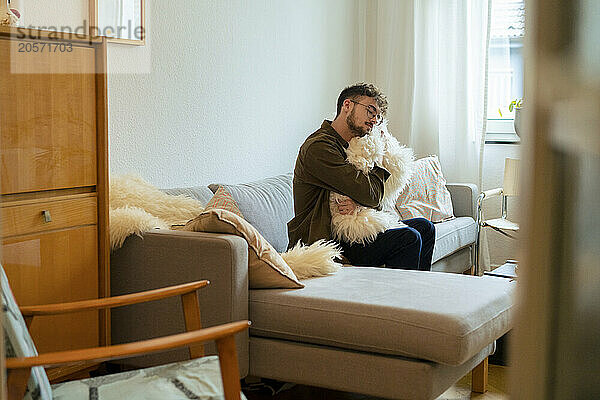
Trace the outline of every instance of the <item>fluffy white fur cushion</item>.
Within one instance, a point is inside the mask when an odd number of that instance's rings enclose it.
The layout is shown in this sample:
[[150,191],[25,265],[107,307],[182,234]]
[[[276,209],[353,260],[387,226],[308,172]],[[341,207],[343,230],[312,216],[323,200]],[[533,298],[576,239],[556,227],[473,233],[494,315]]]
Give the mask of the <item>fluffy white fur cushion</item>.
[[341,259],[341,250],[335,242],[319,240],[309,246],[302,245],[300,241],[291,249],[281,255],[284,260],[293,271],[298,279],[302,280],[308,278],[322,276],[336,272],[343,266],[334,260]]
[[171,224],[184,224],[189,220],[194,218],[204,210],[204,206],[199,201],[183,195],[177,196],[167,195],[137,175],[130,174],[111,177],[110,182],[109,200],[110,212],[110,241],[112,250],[120,248],[127,237],[132,234],[138,234],[156,228],[163,228],[168,229]]
[[161,191],[137,175],[131,174],[126,175],[111,177],[109,199],[110,208],[118,208],[126,206],[137,207],[142,209],[154,216],[162,219],[168,224],[184,224],[195,217],[204,210],[204,206],[198,201],[184,195],[174,196],[169,195]]
[[115,250],[121,247],[126,238],[132,234],[136,234],[140,237],[143,232],[156,228],[167,229],[169,228],[165,221],[150,214],[140,208],[127,206],[110,210],[110,238],[111,250]]
[[[130,175],[111,177],[109,197],[110,205],[110,241],[112,251],[120,248],[127,237],[133,234],[140,235],[144,232],[157,228],[168,229],[171,225],[184,223],[197,217],[205,209],[197,200],[184,196],[171,196],[164,193],[137,175]],[[342,265],[334,260],[341,258],[341,252],[335,243],[321,240],[307,246],[298,243],[294,248],[280,255],[286,262],[299,279],[322,276],[338,271]]]
[[414,159],[413,150],[402,145],[387,131],[387,120],[380,125],[375,126],[370,134],[360,138],[352,138],[346,151],[347,161],[356,167],[359,172],[367,174],[376,165],[383,167],[391,174],[384,184],[384,195],[382,201],[383,210],[379,211],[366,207],[358,206],[352,214],[343,215],[339,213],[337,206],[338,202],[348,197],[338,193],[330,193],[330,209],[332,216],[332,233],[334,238],[349,243],[359,243],[364,245],[373,241],[379,233],[392,228],[406,226],[399,221],[398,215],[393,211],[396,199],[411,177]]

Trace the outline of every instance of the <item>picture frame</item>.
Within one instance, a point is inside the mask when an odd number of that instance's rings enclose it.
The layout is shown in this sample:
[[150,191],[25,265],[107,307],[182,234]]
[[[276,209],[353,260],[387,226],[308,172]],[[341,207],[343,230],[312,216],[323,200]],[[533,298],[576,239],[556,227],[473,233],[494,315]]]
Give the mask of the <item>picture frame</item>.
[[145,45],[146,34],[145,21],[145,0],[90,0],[89,8],[90,12],[90,36],[94,37],[101,36],[105,36],[109,42],[141,46]]

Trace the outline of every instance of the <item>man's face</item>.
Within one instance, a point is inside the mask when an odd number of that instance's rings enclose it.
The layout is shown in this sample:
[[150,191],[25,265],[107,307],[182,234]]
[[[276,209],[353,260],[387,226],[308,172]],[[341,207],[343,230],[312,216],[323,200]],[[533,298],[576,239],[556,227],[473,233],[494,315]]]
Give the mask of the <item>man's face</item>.
[[376,123],[376,119],[374,115],[380,113],[379,107],[377,105],[375,98],[362,96],[356,99],[349,100],[352,108],[346,119],[348,127],[355,137],[361,137],[369,134]]

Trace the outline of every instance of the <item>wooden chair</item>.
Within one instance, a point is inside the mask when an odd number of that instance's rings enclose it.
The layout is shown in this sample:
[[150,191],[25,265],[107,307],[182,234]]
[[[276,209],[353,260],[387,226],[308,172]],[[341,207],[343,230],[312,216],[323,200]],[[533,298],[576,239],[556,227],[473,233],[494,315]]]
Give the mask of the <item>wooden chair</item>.
[[[503,183],[503,187],[485,191],[480,194],[477,203],[477,234],[475,250],[475,275],[481,275],[480,263],[481,232],[483,228],[489,227],[507,237],[515,238],[511,233],[519,232],[519,224],[518,224],[507,219],[507,208],[508,197],[517,196],[519,187],[519,160],[515,159],[505,158],[505,165]],[[488,199],[497,196],[501,196],[501,218],[485,219],[483,215],[483,202]]]
[[[6,363],[8,374],[7,382],[9,399],[48,399],[65,397],[72,398],[96,398],[100,400],[112,398],[126,398],[121,389],[131,392],[142,390],[146,399],[177,399],[200,398],[204,395],[223,395],[226,400],[244,398],[240,388],[238,363],[234,335],[250,327],[250,321],[239,321],[209,328],[201,329],[197,290],[208,285],[208,281],[200,281],[139,293],[107,298],[41,306],[18,307],[10,289],[4,270],[0,264],[0,280],[2,287],[2,313],[7,356]],[[105,309],[161,299],[172,296],[181,296],[187,332],[175,335],[131,343],[110,346],[50,353],[38,355],[27,328],[36,316]],[[85,362],[100,362],[167,350],[178,347],[188,347],[191,360],[166,365],[99,377],[50,385],[43,367],[53,367]],[[204,357],[203,342],[216,340],[219,356]]]

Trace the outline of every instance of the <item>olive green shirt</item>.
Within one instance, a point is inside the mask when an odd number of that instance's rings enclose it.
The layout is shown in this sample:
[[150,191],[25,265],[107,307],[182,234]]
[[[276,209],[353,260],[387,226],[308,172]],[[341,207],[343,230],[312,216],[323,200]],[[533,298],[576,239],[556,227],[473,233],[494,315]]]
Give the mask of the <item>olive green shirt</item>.
[[331,240],[331,214],[329,206],[330,191],[348,196],[357,203],[367,207],[381,209],[380,203],[384,193],[384,182],[389,176],[389,172],[380,167],[375,166],[367,176],[347,162],[345,150],[349,144],[331,126],[331,122],[325,120],[320,128],[306,139],[299,151],[294,170],[293,187],[294,208],[295,216],[288,224],[289,247],[294,246],[299,240],[308,246],[321,238]]

